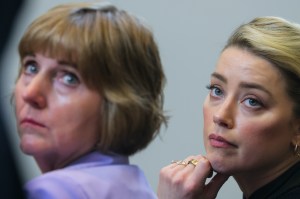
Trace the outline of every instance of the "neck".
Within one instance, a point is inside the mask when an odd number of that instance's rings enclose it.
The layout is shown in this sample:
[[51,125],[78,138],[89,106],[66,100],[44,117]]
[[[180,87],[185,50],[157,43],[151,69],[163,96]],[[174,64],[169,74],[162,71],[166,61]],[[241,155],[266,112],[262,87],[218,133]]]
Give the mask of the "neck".
[[40,157],[34,156],[35,160],[37,163],[42,173],[44,173],[58,169],[64,168],[65,167],[81,157],[88,152],[86,152],[82,154],[77,153],[67,155],[69,156],[64,156],[54,155],[48,156],[44,155]]
[[270,167],[258,170],[259,169],[257,169],[253,171],[249,171],[235,175],[233,176],[237,182],[245,197],[249,199],[250,195],[260,188],[269,183],[278,177],[286,171],[292,166],[296,163],[299,162],[299,158],[297,158],[293,157],[291,160],[287,160],[280,164],[274,167],[274,165],[270,170]]
[[53,161],[53,160],[41,158],[36,158],[35,156],[35,159],[42,173],[44,173],[58,169],[64,168],[66,166],[70,163],[72,162],[72,160],[56,161],[58,160]]

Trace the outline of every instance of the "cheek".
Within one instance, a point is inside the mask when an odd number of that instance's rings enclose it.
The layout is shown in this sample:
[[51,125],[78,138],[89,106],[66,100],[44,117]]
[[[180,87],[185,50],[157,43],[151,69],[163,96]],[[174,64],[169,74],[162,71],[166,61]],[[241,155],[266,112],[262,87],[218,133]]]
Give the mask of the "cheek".
[[[96,130],[98,132],[100,128],[100,123],[101,119],[100,117],[101,115],[100,104],[97,100],[97,103],[88,103],[72,104],[68,106],[62,106],[58,111],[57,109],[52,112],[57,116],[55,120],[57,126],[61,126],[63,127],[73,135],[74,134],[79,135],[82,139],[82,132],[85,132],[86,137],[90,136],[94,136]],[[71,124],[69,125],[65,125],[66,123]],[[70,111],[65,111],[68,110]]]
[[206,133],[208,129],[213,123],[213,110],[206,105],[206,104],[205,102],[203,106],[203,110],[204,126],[204,133]]
[[252,121],[248,119],[244,119],[242,123],[242,121],[237,121],[237,127],[239,136],[240,134],[240,139],[243,140],[247,140],[247,141],[250,145],[251,143],[257,146],[260,145],[266,146],[270,145],[285,144],[289,142],[290,138],[288,134],[286,133],[288,130],[288,126],[284,121],[270,120],[258,120]]
[[206,150],[207,150],[208,138],[207,139],[209,132],[213,131],[214,124],[213,119],[213,110],[207,106],[204,102],[203,109],[203,117],[204,121],[203,128],[203,139]]
[[267,165],[276,162],[285,160],[291,149],[290,147],[291,139],[290,134],[288,134],[288,130],[286,125],[279,121],[277,122],[273,121],[273,122],[263,120],[259,122],[258,121],[254,122],[248,120],[248,124],[246,121],[244,125],[238,126],[238,137],[237,137],[240,149],[239,151],[242,158],[242,162],[247,161],[249,166],[253,165],[260,166]]
[[23,101],[21,95],[20,89],[17,87],[16,87],[13,94],[12,99],[12,105],[13,103],[15,113],[18,113],[20,110],[20,108],[23,103]]

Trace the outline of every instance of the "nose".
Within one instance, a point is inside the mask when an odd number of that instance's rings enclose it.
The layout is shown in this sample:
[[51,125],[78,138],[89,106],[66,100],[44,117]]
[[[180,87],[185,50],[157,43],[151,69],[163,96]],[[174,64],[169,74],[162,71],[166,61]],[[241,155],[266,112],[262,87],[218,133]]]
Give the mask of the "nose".
[[217,109],[213,116],[213,122],[218,125],[230,129],[234,127],[234,118],[235,112],[234,101],[229,99],[225,99],[217,108]]
[[47,89],[45,79],[44,79],[40,76],[37,75],[31,79],[27,82],[25,83],[23,89],[21,90],[22,94],[22,97],[25,102],[29,104],[33,107],[39,109],[45,108],[47,104],[46,95]]

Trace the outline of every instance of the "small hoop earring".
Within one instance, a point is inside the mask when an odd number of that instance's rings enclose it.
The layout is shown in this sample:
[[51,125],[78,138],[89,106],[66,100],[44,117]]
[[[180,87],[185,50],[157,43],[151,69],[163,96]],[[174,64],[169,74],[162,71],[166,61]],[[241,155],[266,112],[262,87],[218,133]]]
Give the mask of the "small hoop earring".
[[296,156],[300,157],[300,146],[299,148],[298,144],[296,144],[294,150],[294,152]]

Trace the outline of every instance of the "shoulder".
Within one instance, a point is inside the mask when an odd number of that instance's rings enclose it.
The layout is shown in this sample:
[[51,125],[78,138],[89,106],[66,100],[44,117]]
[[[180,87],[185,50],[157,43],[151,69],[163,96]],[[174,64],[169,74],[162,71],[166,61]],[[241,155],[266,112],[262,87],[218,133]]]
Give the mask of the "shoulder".
[[124,196],[124,198],[131,198],[137,196],[137,198],[156,198],[154,193],[150,187],[142,171],[138,167],[127,165],[114,165],[112,166],[88,167],[73,169],[64,169],[58,170],[44,174],[32,180],[26,184],[25,189],[30,199],[35,199],[40,198],[47,199],[62,198],[66,199],[105,198],[119,198]]
[[25,186],[25,190],[26,194],[29,199],[36,199],[40,198],[47,199],[61,198],[70,199],[82,199],[87,198],[85,193],[83,189],[77,181],[78,180],[74,180],[74,177],[71,172],[66,172],[62,170],[63,171],[56,171],[47,173],[40,176],[28,182]]

